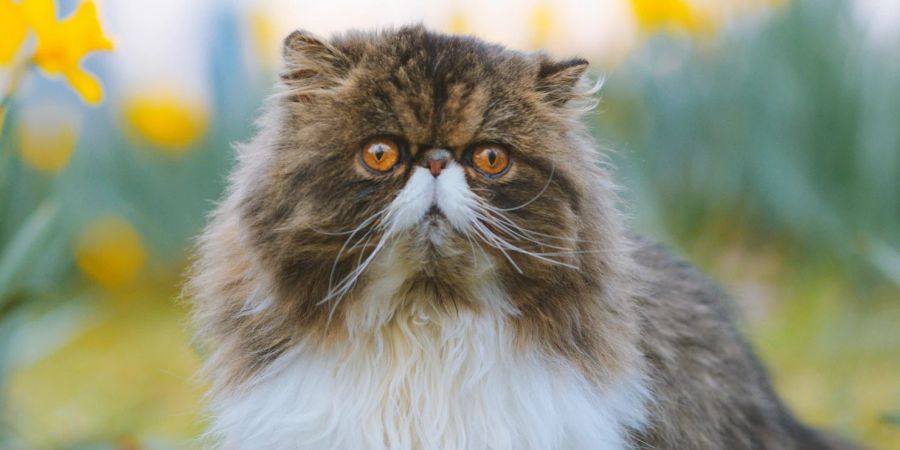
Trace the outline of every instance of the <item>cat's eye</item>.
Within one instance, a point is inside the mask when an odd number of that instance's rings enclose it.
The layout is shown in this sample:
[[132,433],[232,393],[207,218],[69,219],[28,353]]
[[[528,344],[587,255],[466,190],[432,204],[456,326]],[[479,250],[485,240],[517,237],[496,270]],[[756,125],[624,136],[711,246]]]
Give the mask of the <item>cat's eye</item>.
[[478,145],[473,148],[471,154],[471,161],[474,168],[483,174],[491,178],[501,176],[506,172],[510,165],[510,159],[508,149],[498,144],[488,143]]
[[399,144],[395,141],[389,138],[380,137],[367,141],[363,146],[361,150],[360,158],[363,164],[370,170],[377,173],[382,174],[390,172],[397,164],[401,158],[401,154]]

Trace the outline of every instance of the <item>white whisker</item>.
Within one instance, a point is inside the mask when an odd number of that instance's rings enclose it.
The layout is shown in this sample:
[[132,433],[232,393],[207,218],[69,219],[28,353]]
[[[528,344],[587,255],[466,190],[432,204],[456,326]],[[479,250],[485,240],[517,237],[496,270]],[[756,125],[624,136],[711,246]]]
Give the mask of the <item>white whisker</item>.
[[503,212],[507,212],[517,210],[523,208],[527,206],[535,201],[545,193],[549,186],[553,178],[555,171],[555,164],[551,166],[551,171],[546,182],[543,187],[533,198],[518,206],[509,208],[501,209],[503,208],[497,208],[497,211]]
[[[370,225],[380,217],[386,216],[387,209],[382,209],[363,221],[362,223],[353,230],[338,252],[336,256],[329,275],[329,281],[327,294],[318,304],[326,303],[337,295],[342,296],[346,294],[358,278],[362,271],[369,264],[361,265],[361,260],[364,252],[361,252],[355,268],[336,285],[334,283],[334,278],[337,267],[343,254],[351,252],[364,242],[362,249],[369,247],[369,242],[375,231],[381,227],[377,223],[368,230],[351,246],[347,247],[353,240],[356,234],[365,227]],[[335,311],[333,306],[330,315]],[[373,255],[378,249],[373,250]]]
[[378,217],[379,212],[364,220],[361,225],[355,228],[339,250],[333,263],[329,276],[329,291],[332,290],[336,269],[344,252],[347,248],[347,245],[352,241],[354,237],[362,228],[366,226]]
[[[482,219],[483,222],[496,228],[504,232],[514,238],[524,240],[537,245],[557,250],[566,251],[571,250],[570,248],[558,246],[546,243],[530,236],[527,236],[530,232],[504,217],[497,217],[476,213],[477,216]],[[507,225],[508,224],[516,228],[514,229]]]
[[386,212],[384,209],[383,209],[375,213],[365,220],[358,226],[352,230],[337,232],[331,232],[320,230],[311,226],[308,228],[317,233],[329,236],[342,236],[354,233],[365,227],[370,222]]
[[388,238],[388,234],[383,234],[378,243],[365,260],[352,271],[333,289],[323,299],[318,302],[319,306],[332,300],[334,300],[329,311],[329,323],[340,301],[354,286],[366,269],[383,248]]
[[[507,252],[515,252],[534,258],[552,265],[556,265],[578,270],[577,266],[552,258],[580,254],[576,249],[549,244],[534,237],[534,233],[520,226],[496,208],[489,208],[481,202],[474,204],[473,212],[475,219],[473,227],[484,242],[500,251],[518,272],[522,273],[521,269]],[[527,242],[542,248],[557,250],[546,252],[529,250],[513,244],[488,228],[492,227],[513,239]]]
[[[494,233],[486,229],[482,225],[481,230],[482,231],[490,234],[488,241],[496,248],[505,254],[512,264],[510,257],[506,254],[505,250],[507,250],[529,256],[547,263],[561,266],[577,270],[578,267],[570,264],[547,257],[545,253],[535,252],[530,251],[514,245],[503,239]],[[521,269],[514,262],[513,264],[519,273],[522,273]]]
[[499,250],[516,270],[520,273],[524,273],[508,254],[502,245],[498,243],[501,240],[495,234],[486,228],[481,223],[476,221],[473,224],[475,230],[481,235],[482,239],[490,245]]

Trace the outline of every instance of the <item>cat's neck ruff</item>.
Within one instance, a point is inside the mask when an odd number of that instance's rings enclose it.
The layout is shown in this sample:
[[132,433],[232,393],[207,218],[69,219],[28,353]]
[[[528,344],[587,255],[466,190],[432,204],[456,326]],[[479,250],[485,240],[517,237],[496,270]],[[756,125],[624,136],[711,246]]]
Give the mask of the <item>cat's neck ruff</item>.
[[311,340],[299,343],[234,393],[216,400],[212,432],[226,449],[629,449],[628,430],[640,428],[644,422],[647,391],[639,374],[627,374],[602,386],[589,382],[571,363],[515,341],[508,317],[516,312],[507,308],[506,293],[488,276],[480,278],[481,309],[461,309],[450,315],[428,307],[434,299],[405,297],[399,292],[407,272],[389,261],[380,265],[389,275],[368,283],[347,315],[347,338],[326,347]]

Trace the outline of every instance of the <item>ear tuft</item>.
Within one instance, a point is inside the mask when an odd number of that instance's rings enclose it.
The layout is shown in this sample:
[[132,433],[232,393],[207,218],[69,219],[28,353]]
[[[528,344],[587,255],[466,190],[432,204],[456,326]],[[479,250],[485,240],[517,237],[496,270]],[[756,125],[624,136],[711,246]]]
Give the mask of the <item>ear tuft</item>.
[[537,90],[544,94],[546,100],[555,106],[562,106],[576,96],[576,87],[589,65],[588,61],[582,58],[574,58],[562,61],[555,61],[542,57],[537,78]]
[[310,32],[305,30],[295,30],[286,37],[283,42],[283,54],[285,58],[290,58],[296,53],[318,49],[324,49],[330,47],[327,43]]
[[296,30],[285,38],[283,46],[284,69],[280,76],[283,82],[290,87],[303,91],[310,91],[334,86],[346,75],[350,68],[350,63],[347,57],[337,48],[307,31],[303,30]]

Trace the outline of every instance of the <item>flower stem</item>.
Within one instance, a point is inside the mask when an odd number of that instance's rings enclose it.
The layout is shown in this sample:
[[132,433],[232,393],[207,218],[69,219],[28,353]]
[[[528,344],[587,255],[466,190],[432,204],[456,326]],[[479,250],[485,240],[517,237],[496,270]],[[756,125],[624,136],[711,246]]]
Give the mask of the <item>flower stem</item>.
[[10,80],[0,101],[0,110],[6,109],[14,96],[21,82],[28,70],[33,65],[33,61],[30,59],[19,65],[14,68],[11,75]]

